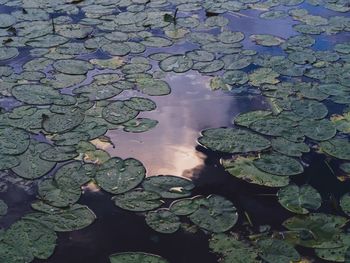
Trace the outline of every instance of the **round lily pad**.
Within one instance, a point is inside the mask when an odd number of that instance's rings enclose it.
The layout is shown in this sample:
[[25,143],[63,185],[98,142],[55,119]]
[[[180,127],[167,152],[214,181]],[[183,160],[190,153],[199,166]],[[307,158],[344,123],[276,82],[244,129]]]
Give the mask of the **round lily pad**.
[[307,137],[314,140],[320,141],[324,141],[328,140],[332,138],[336,135],[336,129],[334,126],[330,121],[326,119],[316,120],[307,119],[303,119],[299,124],[299,128],[302,133]]
[[167,209],[159,209],[155,211],[148,212],[145,219],[148,226],[149,226],[154,230],[160,233],[167,234],[175,233],[180,227],[181,224],[178,216],[171,212]]
[[156,255],[148,254],[140,252],[126,252],[124,253],[120,253],[114,254],[109,257],[111,263],[160,263],[168,263],[168,261]]
[[60,146],[56,147],[51,147],[44,151],[40,153],[40,158],[47,161],[56,162],[60,162],[67,161],[73,159],[79,155],[76,151],[75,147],[69,146]]
[[270,111],[259,110],[255,111],[251,111],[239,114],[234,118],[233,123],[236,125],[247,127],[248,127],[254,122],[272,114],[272,112]]
[[350,244],[350,235],[346,234],[340,234],[340,239],[342,243],[340,247],[334,248],[321,248],[315,249],[315,252],[318,257],[325,260],[332,262],[346,262],[348,257],[349,250]]
[[6,28],[11,26],[16,23],[16,17],[8,14],[0,14],[0,28]]
[[343,212],[347,214],[349,217],[350,215],[350,193],[347,193],[341,197],[340,202],[340,207],[342,208]]
[[270,147],[270,141],[259,135],[249,131],[239,129],[227,128],[217,128],[215,129],[209,129],[202,131],[202,136],[197,140],[200,144],[212,150],[230,153],[244,153],[254,151],[261,151]]
[[146,191],[142,189],[135,189],[128,192],[113,197],[112,200],[113,200],[115,205],[123,209],[130,211],[138,212],[142,212],[146,211],[153,210],[159,207],[164,203],[161,199],[160,201],[161,196],[158,193]]
[[63,133],[71,130],[76,127],[81,123],[83,122],[84,118],[84,114],[81,112],[77,110],[77,111],[71,113],[61,114],[55,114],[55,113],[45,116],[42,125],[45,131],[49,133]]
[[18,157],[17,156],[5,155],[1,155],[0,153],[0,170],[5,170],[13,168],[19,165],[20,163],[20,161]]
[[284,41],[283,39],[272,35],[266,34],[258,34],[254,35],[251,35],[250,38],[253,41],[258,45],[269,46],[277,46],[283,43]]
[[336,158],[342,159],[345,160],[350,160],[350,144],[348,140],[346,139],[335,138],[330,140],[322,142],[319,144],[321,151],[322,151]]
[[140,78],[136,79],[137,88],[143,93],[152,96],[161,96],[170,94],[171,90],[171,89],[168,83],[164,81],[150,78]]
[[260,250],[259,254],[261,258],[270,263],[291,262],[298,261],[300,258],[300,256],[293,246],[286,242],[281,240],[273,239],[262,239],[264,240],[259,240],[257,244]]
[[145,132],[155,127],[158,123],[158,121],[147,118],[137,118],[124,123],[123,124],[124,128],[122,129],[127,132],[132,132],[136,133]]
[[189,215],[195,212],[199,207],[199,205],[197,201],[196,203],[196,199],[201,197],[195,197],[193,198],[186,198],[177,200],[173,202],[170,206],[170,211],[179,216]]
[[182,73],[187,71],[191,69],[193,65],[193,63],[192,59],[182,55],[174,55],[169,57],[168,57],[163,60],[159,63],[160,68],[164,71],[169,72],[169,71],[173,71],[177,73]]
[[271,187],[281,187],[285,186],[289,184],[289,177],[285,176],[279,176],[264,172],[255,167],[253,163],[254,159],[246,157],[239,157],[234,160],[222,160],[222,164],[226,170],[232,175],[236,177],[246,181],[249,183]]
[[169,175],[160,175],[156,176],[146,177],[141,186],[146,190],[160,194],[161,197],[165,198],[174,199],[184,197],[191,195],[191,191],[194,187],[194,184],[190,180],[180,177]]
[[103,109],[102,114],[103,118],[107,121],[114,124],[121,124],[131,120],[136,117],[139,113],[139,111],[130,108],[122,101],[115,101],[107,106]]
[[232,228],[236,223],[238,219],[238,214],[236,209],[232,202],[228,200],[221,196],[215,195],[211,195],[206,198],[196,200],[199,204],[199,208],[193,213],[189,217],[192,222],[201,228],[211,232],[218,233],[224,232]]
[[143,180],[145,176],[146,171],[142,163],[135,159],[131,159],[131,158],[123,160],[117,157],[113,157],[101,165],[98,170],[96,174],[96,179],[99,185],[104,190],[111,193],[115,194],[119,194],[124,193],[138,186]]
[[9,127],[0,127],[0,151],[1,155],[15,155],[20,154],[26,151],[29,145],[30,141],[29,134],[25,131],[20,129]]
[[310,149],[308,145],[302,142],[299,143],[290,141],[280,137],[275,139],[271,140],[272,148],[277,152],[279,152],[286,155],[294,157],[301,157],[303,153],[306,153],[310,151]]
[[80,60],[76,60],[68,59],[66,60],[59,60],[53,63],[53,66],[58,72],[71,75],[83,75],[94,68],[92,64],[91,65],[88,61]]
[[273,153],[269,154],[265,154],[261,155],[261,158],[254,160],[253,164],[259,169],[265,172],[277,175],[283,176],[287,176],[296,175],[301,173],[304,171],[303,167],[300,162],[293,158],[276,153]]
[[52,147],[52,146],[46,143],[39,143],[32,141],[27,150],[21,155],[17,157],[21,163],[12,169],[16,174],[26,179],[36,179],[48,173],[56,164],[55,162],[47,161],[40,158],[40,154],[48,149]]
[[42,85],[38,84],[21,84],[23,85],[18,85],[13,87],[11,91],[13,96],[18,100],[28,104],[41,105],[45,105],[53,103],[54,99],[56,99],[60,97],[60,95],[58,91],[49,86]]
[[279,202],[283,207],[292,212],[299,214],[307,214],[311,210],[317,210],[321,205],[322,199],[320,195],[316,189],[309,185],[303,185],[300,187],[294,184],[292,184],[279,190],[278,195]]
[[19,55],[19,52],[17,48],[13,47],[0,47],[0,60],[7,60],[15,57]]
[[151,111],[156,109],[156,103],[153,101],[147,98],[137,97],[133,97],[128,100],[124,101],[125,105],[132,109],[139,111]]
[[316,119],[321,119],[325,117],[328,113],[328,110],[326,106],[322,103],[312,100],[294,100],[291,106],[292,109],[296,114],[305,118]]

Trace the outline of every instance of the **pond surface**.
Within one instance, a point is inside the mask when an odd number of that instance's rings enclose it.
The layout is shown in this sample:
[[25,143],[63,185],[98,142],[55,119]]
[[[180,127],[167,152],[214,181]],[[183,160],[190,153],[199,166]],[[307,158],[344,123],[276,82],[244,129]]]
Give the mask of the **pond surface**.
[[350,262],[350,238],[348,228],[350,212],[350,107],[350,28],[349,3],[344,0],[271,0],[219,0],[82,0],[74,1],[0,0],[0,263],[49,262],[125,263],[136,262],[164,263],[339,262]]

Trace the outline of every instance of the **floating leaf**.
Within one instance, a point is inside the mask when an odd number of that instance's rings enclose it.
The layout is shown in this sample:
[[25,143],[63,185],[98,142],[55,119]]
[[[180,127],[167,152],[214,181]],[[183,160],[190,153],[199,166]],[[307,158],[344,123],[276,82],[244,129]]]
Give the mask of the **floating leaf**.
[[178,216],[171,212],[167,209],[159,209],[155,211],[148,212],[145,219],[148,226],[149,226],[154,230],[160,233],[167,234],[175,233],[180,227],[180,221]]
[[349,217],[350,215],[350,193],[347,193],[341,197],[340,202],[340,207],[342,208],[343,212],[347,214]]
[[350,144],[348,140],[346,139],[341,139],[335,138],[330,140],[322,142],[318,145],[320,145],[321,152],[322,151],[336,158],[342,159],[345,160],[350,160]]
[[272,239],[264,239],[258,241],[258,245],[261,251],[259,254],[260,257],[267,262],[272,263],[289,262],[293,262],[297,261],[301,258],[300,257],[299,253],[295,250],[293,246],[284,241],[280,240]]
[[140,252],[123,252],[125,253],[120,253],[114,254],[109,257],[111,263],[160,263],[168,263],[168,261],[156,255],[148,254]]

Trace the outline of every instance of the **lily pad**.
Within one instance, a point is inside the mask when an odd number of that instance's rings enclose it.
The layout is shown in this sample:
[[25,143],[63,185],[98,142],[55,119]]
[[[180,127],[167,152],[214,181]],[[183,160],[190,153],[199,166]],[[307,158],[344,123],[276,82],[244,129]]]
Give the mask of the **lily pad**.
[[196,200],[199,204],[199,208],[193,213],[189,217],[192,222],[201,228],[211,232],[218,233],[224,232],[232,228],[236,223],[238,219],[238,214],[236,209],[232,202],[228,200],[221,196],[215,195],[211,195],[206,198]]
[[273,113],[270,111],[258,110],[256,111],[251,111],[243,113],[241,113],[234,118],[233,122],[236,126],[237,125],[245,127],[249,127],[252,123],[256,121],[264,118],[267,116],[271,115]]
[[139,97],[133,97],[128,100],[124,101],[125,105],[132,109],[139,111],[151,111],[156,109],[156,103],[153,101],[147,98]]
[[145,190],[157,193],[162,197],[165,198],[173,199],[185,197],[191,195],[191,191],[194,187],[194,184],[190,180],[180,177],[169,175],[160,175],[148,177],[143,181],[142,186]]
[[317,210],[321,205],[322,199],[319,193],[312,186],[308,185],[303,185],[300,187],[296,185],[292,184],[279,190],[278,195],[279,202],[283,207],[292,212],[299,214],[307,214],[311,210]]
[[200,197],[196,197],[192,198],[186,198],[177,200],[173,202],[170,206],[170,211],[179,216],[188,215],[192,214],[193,213],[199,208],[199,204],[196,201],[197,198],[202,198]]
[[152,96],[161,96],[170,94],[171,90],[171,89],[168,83],[164,81],[150,78],[137,78],[136,81],[137,88],[143,93]]
[[114,157],[102,164],[99,168],[96,174],[96,178],[97,182],[102,189],[113,194],[119,194],[124,193],[132,189],[137,187],[143,180],[145,176],[146,171],[142,163],[135,159],[130,158],[123,160],[117,157]]
[[32,141],[27,150],[21,155],[17,157],[21,163],[12,169],[16,174],[26,179],[31,179],[31,180],[39,178],[44,175],[48,173],[56,164],[56,162],[47,161],[40,158],[40,154],[48,149],[52,147],[52,146],[46,143],[39,143]]
[[303,167],[300,162],[293,158],[276,153],[273,153],[269,154],[265,154],[261,155],[261,158],[254,160],[253,163],[257,168],[265,172],[277,175],[283,176],[287,176],[296,175],[301,173],[304,171]]
[[128,192],[113,197],[112,200],[116,206],[129,211],[139,212],[150,211],[148,210],[153,210],[159,207],[164,203],[161,199],[160,201],[161,196],[158,193],[146,191],[142,189],[135,189]]
[[217,128],[215,129],[209,129],[202,131],[202,136],[197,140],[200,144],[212,150],[230,153],[245,153],[255,151],[261,151],[270,147],[270,141],[259,135],[249,131],[239,129],[227,128]]
[[22,153],[26,151],[28,147],[30,142],[29,139],[30,139],[28,133],[25,131],[20,129],[9,127],[0,127],[0,151],[1,155],[17,155]]
[[74,60],[69,59],[65,60],[59,60],[55,62],[54,62],[53,66],[58,72],[71,75],[83,75],[94,68],[92,64],[91,65],[88,61],[80,60]]
[[342,208],[343,212],[347,214],[349,217],[350,215],[350,193],[347,193],[341,197],[340,202],[340,207]]
[[160,233],[167,234],[175,233],[180,227],[181,224],[178,216],[171,212],[167,209],[159,209],[155,211],[148,212],[145,219],[148,226],[149,226],[154,230]]
[[47,161],[56,162],[60,162],[67,161],[73,159],[79,155],[76,151],[75,147],[69,146],[60,146],[56,147],[51,147],[44,151],[40,153],[40,158]]
[[289,184],[289,176],[280,176],[267,173],[262,171],[255,167],[253,163],[254,159],[247,157],[241,157],[241,156],[234,160],[222,160],[222,164],[226,171],[232,175],[236,177],[246,181],[249,183],[271,187],[281,187],[285,186]]
[[102,112],[102,115],[105,120],[113,124],[121,124],[131,120],[136,117],[139,113],[139,111],[137,111],[128,107],[123,101],[115,101],[104,108]]
[[283,138],[276,138],[271,141],[272,146],[273,150],[286,155],[288,156],[297,157],[301,157],[303,153],[306,153],[310,151],[310,149],[308,145],[302,142],[298,143],[296,142],[292,142]]
[[163,60],[159,63],[159,66],[162,70],[166,72],[173,71],[177,73],[182,73],[187,71],[191,69],[193,65],[193,63],[192,59],[182,55],[175,55],[168,57]]
[[348,140],[346,139],[335,138],[330,140],[322,142],[319,144],[321,151],[322,151],[336,158],[342,159],[345,160],[350,160],[350,144]]
[[132,132],[136,133],[145,132],[155,127],[158,123],[158,121],[156,120],[151,119],[147,118],[137,118],[124,123],[123,124],[124,128],[122,129],[127,132]]
[[325,117],[328,113],[328,110],[326,106],[322,103],[312,100],[296,100],[292,103],[291,107],[294,113],[295,113],[300,116],[305,118],[316,119],[321,119]]
[[258,241],[258,245],[261,251],[259,254],[260,257],[267,262],[271,263],[290,262],[298,261],[300,258],[300,256],[293,246],[284,241],[275,239],[264,239]]
[[160,263],[168,263],[168,261],[156,255],[148,254],[140,252],[126,252],[124,253],[120,253],[114,254],[109,257],[111,263]]

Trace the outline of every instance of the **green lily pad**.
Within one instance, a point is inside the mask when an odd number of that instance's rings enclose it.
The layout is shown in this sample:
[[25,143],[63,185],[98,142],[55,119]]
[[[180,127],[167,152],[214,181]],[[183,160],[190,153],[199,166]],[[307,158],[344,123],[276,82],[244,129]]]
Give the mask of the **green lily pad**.
[[129,211],[139,212],[150,211],[148,210],[153,210],[161,206],[164,202],[160,200],[161,196],[158,193],[146,191],[142,189],[135,189],[128,192],[113,197],[112,200],[116,206]]
[[7,28],[15,24],[17,20],[16,17],[8,14],[0,14],[0,28]]
[[326,119],[316,120],[307,119],[303,119],[299,124],[299,128],[302,133],[307,137],[314,140],[320,141],[324,141],[328,140],[332,138],[336,135],[336,130],[334,126],[330,121]]
[[136,133],[145,132],[155,127],[158,123],[158,121],[147,118],[137,118],[124,123],[123,124],[124,128],[122,129],[127,132],[132,132]]
[[17,157],[21,163],[12,169],[16,174],[26,179],[31,179],[31,180],[39,178],[44,175],[48,173],[56,164],[55,162],[47,161],[40,158],[40,154],[48,149],[52,147],[52,146],[46,143],[39,143],[32,141],[27,150],[21,155]]
[[145,178],[142,184],[142,186],[145,190],[157,193],[162,197],[165,198],[173,199],[185,197],[191,195],[191,191],[194,187],[194,184],[190,180],[180,177],[169,175],[160,175],[156,176],[153,176]]
[[197,70],[201,73],[209,73],[216,72],[220,70],[224,67],[224,62],[221,60],[212,60],[214,61],[206,62],[197,62],[193,65],[192,69]]
[[142,163],[135,159],[130,158],[123,160],[117,157],[114,157],[102,164],[99,168],[96,174],[96,178],[97,182],[102,189],[110,193],[115,194],[119,194],[124,193],[132,189],[137,187],[143,180],[145,176],[146,171]]
[[342,234],[340,235],[340,239],[342,242],[342,246],[341,246],[337,248],[328,248],[319,249],[321,248],[315,249],[315,251],[316,255],[320,258],[331,262],[347,262],[347,255],[350,245],[350,235],[348,234]]
[[281,187],[285,186],[289,184],[289,176],[280,176],[267,173],[260,170],[255,167],[253,163],[254,158],[242,157],[241,156],[234,160],[222,160],[222,164],[226,171],[227,171],[232,175],[236,177],[246,181],[249,183],[271,187]]
[[187,71],[191,69],[193,65],[193,61],[189,58],[185,56],[181,55],[174,55],[169,57],[168,57],[163,60],[159,63],[159,67],[164,71],[166,72],[173,71],[177,73],[182,73]]
[[0,258],[1,262],[30,262],[34,260],[34,258],[41,259],[48,259],[53,254],[56,244],[57,236],[55,232],[46,225],[40,222],[23,218],[10,226],[2,236],[0,243]]
[[0,170],[5,170],[13,168],[19,165],[20,163],[20,161],[18,157],[9,155],[0,155]]
[[347,214],[349,217],[350,215],[350,193],[347,193],[341,197],[340,202],[340,207],[342,208],[343,212]]
[[103,109],[102,114],[103,118],[107,121],[113,124],[121,124],[131,120],[136,117],[139,113],[139,111],[137,111],[128,107],[123,101],[115,101],[110,104]]
[[133,97],[128,100],[124,101],[125,105],[132,109],[139,111],[151,111],[156,109],[156,103],[153,101],[147,98],[139,97]]
[[251,35],[250,38],[253,41],[258,45],[269,46],[267,47],[273,46],[277,46],[283,43],[284,43],[284,41],[283,39],[272,35],[264,34],[257,34],[255,35]]
[[345,160],[350,160],[350,144],[348,140],[346,139],[335,138],[330,140],[322,142],[319,144],[321,151],[322,151],[336,158],[342,159]]
[[178,216],[171,212],[167,209],[159,209],[155,211],[148,212],[145,219],[148,226],[152,228],[154,230],[160,233],[167,234],[175,233],[180,227],[181,224]]
[[77,111],[69,113],[63,114],[55,114],[55,113],[45,116],[43,121],[42,124],[44,130],[49,133],[63,133],[69,131],[73,129],[83,122],[84,118],[84,114],[81,112],[77,110]]
[[38,84],[21,84],[23,85],[18,85],[13,87],[11,91],[13,96],[18,100],[28,104],[41,105],[53,104],[54,99],[59,99],[60,95],[58,91],[49,86],[42,85]]
[[47,225],[52,229],[57,232],[68,232],[82,229],[90,225],[95,221],[96,217],[94,213],[86,206],[75,204],[71,207],[66,209],[62,209],[58,211],[53,211],[50,213],[44,213],[38,212],[29,214],[25,216],[25,219],[33,220],[34,221],[41,222]]
[[331,120],[334,125],[338,131],[349,134],[350,132],[350,112],[346,112],[342,115],[333,115],[331,116]]
[[306,153],[310,151],[310,149],[308,145],[302,142],[299,143],[290,141],[280,137],[275,139],[271,140],[272,148],[277,152],[284,154],[288,156],[297,157],[301,157],[303,153]]
[[249,73],[249,83],[254,86],[258,87],[262,85],[263,84],[276,84],[280,82],[277,78],[280,74],[270,68],[259,68],[251,73],[250,75]]
[[236,85],[242,85],[248,82],[248,75],[244,71],[238,70],[228,70],[223,74],[222,79],[225,84]]
[[129,45],[123,43],[119,43],[111,42],[113,43],[109,43],[102,46],[102,50],[107,53],[113,56],[124,56],[128,54],[131,50],[129,46]]
[[251,111],[243,113],[238,114],[236,117],[235,116],[233,122],[236,126],[237,125],[245,127],[249,127],[252,123],[256,121],[264,118],[267,116],[271,115],[273,113],[270,111],[259,110],[255,111]]
[[270,141],[269,141],[260,135],[245,130],[229,128],[214,128],[202,131],[202,136],[197,140],[200,144],[212,150],[230,153],[245,153],[255,151],[261,151],[270,147]]
[[236,43],[242,41],[245,37],[244,33],[243,32],[235,31],[237,32],[228,31],[224,31],[218,35],[218,39],[223,43],[229,44]]
[[294,262],[300,260],[300,256],[293,246],[286,242],[281,240],[273,239],[262,239],[264,240],[259,240],[257,244],[258,245],[260,250],[261,250],[259,254],[260,257],[267,262],[271,263],[290,262]]
[[80,60],[74,60],[69,59],[65,60],[59,60],[53,63],[53,65],[54,69],[61,73],[72,75],[83,75],[94,68],[92,64],[91,65],[88,61]]
[[303,167],[300,162],[293,158],[276,153],[273,153],[269,154],[265,154],[261,155],[261,158],[254,160],[253,163],[257,168],[265,172],[277,175],[283,176],[287,176],[296,175],[301,173],[304,171]]
[[17,48],[11,47],[0,47],[0,61],[3,60],[7,60],[15,57],[19,55],[19,52]]
[[295,244],[306,247],[321,248],[333,248],[342,246],[340,241],[339,243],[339,238],[340,228],[346,224],[347,219],[343,217],[338,216],[319,213],[312,214],[301,216],[296,216],[288,219],[284,221],[283,226],[290,230],[295,231],[290,234],[287,232],[284,233],[287,241],[290,243]]
[[238,214],[236,209],[232,202],[228,200],[221,196],[215,195],[211,195],[206,198],[196,200],[199,202],[199,208],[193,213],[189,217],[192,222],[201,228],[211,232],[218,233],[224,232],[232,228],[236,223],[238,219]]
[[29,139],[30,139],[28,133],[25,131],[20,129],[9,127],[0,127],[0,151],[1,155],[17,155],[22,153],[26,151],[28,147],[30,142]]
[[171,90],[171,89],[168,83],[164,81],[150,78],[137,78],[136,81],[137,88],[143,93],[152,96],[161,96],[170,94]]
[[55,147],[51,147],[44,151],[40,153],[40,158],[47,161],[56,162],[60,162],[67,161],[73,159],[79,155],[76,151],[75,147],[69,146],[59,146]]
[[303,185],[300,187],[296,185],[292,184],[279,190],[277,195],[280,203],[283,207],[292,212],[299,214],[307,214],[311,210],[317,210],[321,205],[322,199],[319,193],[314,188],[309,185]]
[[114,254],[109,257],[111,263],[160,263],[168,263],[168,261],[156,255],[148,254],[140,252],[123,252],[125,253],[120,253]]
[[321,119],[325,117],[328,113],[328,111],[327,107],[323,104],[319,102],[312,100],[296,100],[292,102],[291,107],[294,113],[305,118],[316,119]]
[[171,203],[170,208],[169,206],[170,211],[179,216],[188,215],[192,214],[193,213],[199,208],[199,204],[196,201],[197,198],[202,198],[200,197],[195,197],[193,198],[186,198],[177,200]]

